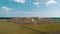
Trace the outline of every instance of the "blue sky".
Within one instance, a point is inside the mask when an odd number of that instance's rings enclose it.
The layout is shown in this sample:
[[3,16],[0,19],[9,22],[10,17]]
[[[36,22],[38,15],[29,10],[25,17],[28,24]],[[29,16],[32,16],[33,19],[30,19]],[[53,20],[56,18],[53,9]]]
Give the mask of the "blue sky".
[[60,0],[0,0],[0,17],[60,17]]

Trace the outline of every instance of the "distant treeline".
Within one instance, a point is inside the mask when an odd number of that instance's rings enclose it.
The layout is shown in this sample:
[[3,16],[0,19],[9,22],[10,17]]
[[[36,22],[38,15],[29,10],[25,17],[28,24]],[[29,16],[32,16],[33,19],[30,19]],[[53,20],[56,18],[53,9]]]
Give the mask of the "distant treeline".
[[60,20],[60,18],[52,18],[50,19]]
[[[16,17],[0,17],[0,19],[11,19]],[[60,20],[60,18],[50,18],[53,19]]]
[[0,19],[11,19],[15,17],[13,17],[0,17]]

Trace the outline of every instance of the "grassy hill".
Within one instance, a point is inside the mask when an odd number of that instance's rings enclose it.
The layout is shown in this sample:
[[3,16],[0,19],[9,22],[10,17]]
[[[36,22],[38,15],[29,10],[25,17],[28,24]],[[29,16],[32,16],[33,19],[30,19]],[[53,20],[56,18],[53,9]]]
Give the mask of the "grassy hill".
[[50,34],[47,32],[54,31],[60,31],[60,23],[47,24],[33,24],[35,25],[31,24],[30,25],[28,24],[18,24],[6,22],[8,21],[5,19],[1,19],[0,22],[0,34]]

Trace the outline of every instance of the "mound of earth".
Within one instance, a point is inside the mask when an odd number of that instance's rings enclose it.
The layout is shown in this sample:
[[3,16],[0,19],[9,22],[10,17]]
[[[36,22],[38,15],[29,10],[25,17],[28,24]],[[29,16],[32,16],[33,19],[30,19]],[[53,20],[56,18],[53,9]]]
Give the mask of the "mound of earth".
[[55,20],[50,18],[35,18],[37,17],[34,18],[30,17],[32,18],[27,18],[23,17],[25,18],[14,18],[7,21],[10,22],[22,24],[41,24],[52,23],[59,23],[60,21],[59,20]]

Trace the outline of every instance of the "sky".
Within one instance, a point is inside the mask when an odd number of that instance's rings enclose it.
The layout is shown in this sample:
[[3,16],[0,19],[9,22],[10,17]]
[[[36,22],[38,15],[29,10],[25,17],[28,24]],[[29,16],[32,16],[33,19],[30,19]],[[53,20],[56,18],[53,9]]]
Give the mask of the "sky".
[[0,0],[0,17],[60,17],[60,0]]

